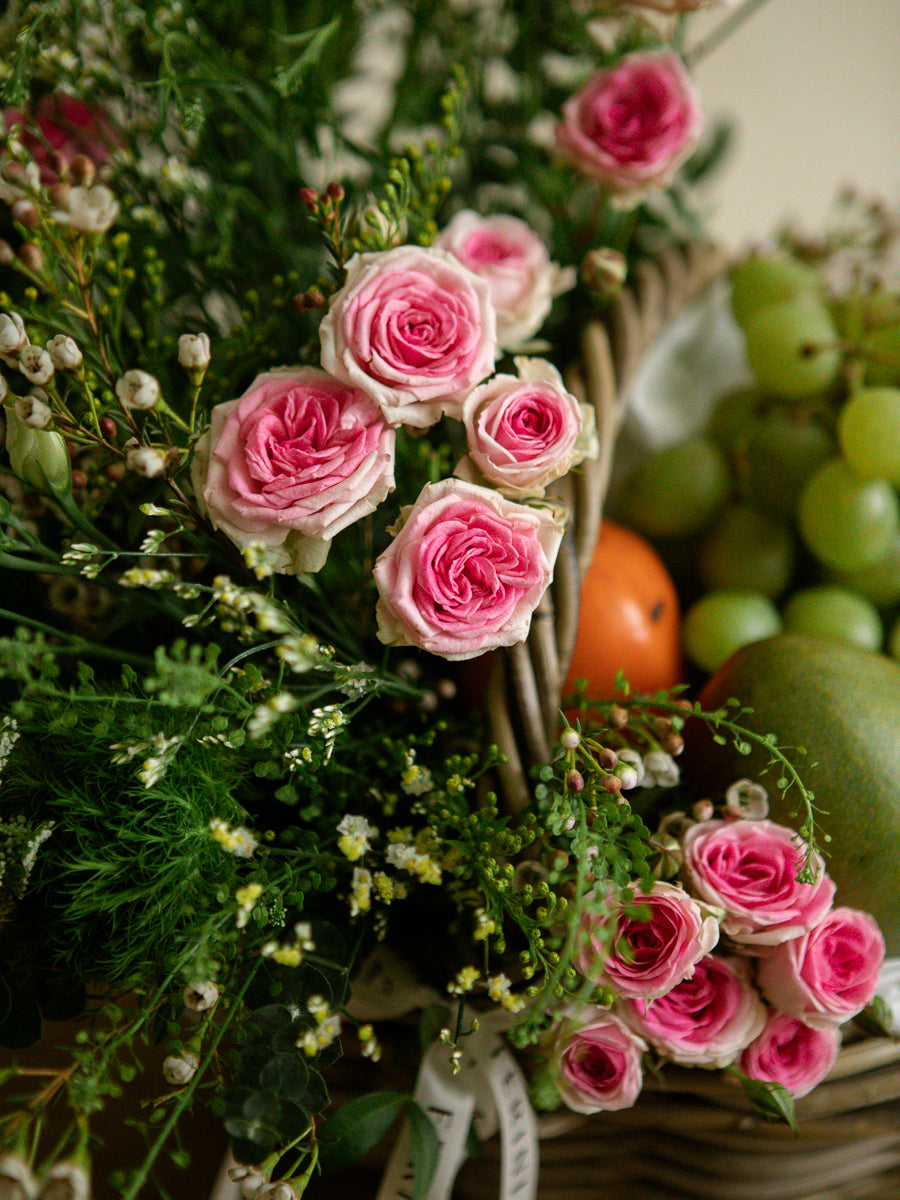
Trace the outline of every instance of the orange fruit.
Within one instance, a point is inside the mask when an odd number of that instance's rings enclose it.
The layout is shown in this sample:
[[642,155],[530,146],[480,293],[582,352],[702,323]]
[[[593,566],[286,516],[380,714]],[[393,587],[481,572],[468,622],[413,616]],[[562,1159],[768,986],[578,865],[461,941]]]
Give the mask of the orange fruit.
[[605,518],[601,526],[595,552],[582,582],[577,639],[564,693],[572,694],[576,678],[588,680],[587,695],[602,700],[616,697],[615,679],[621,670],[633,692],[650,693],[673,686],[683,680],[680,607],[676,587],[660,555],[642,536]]

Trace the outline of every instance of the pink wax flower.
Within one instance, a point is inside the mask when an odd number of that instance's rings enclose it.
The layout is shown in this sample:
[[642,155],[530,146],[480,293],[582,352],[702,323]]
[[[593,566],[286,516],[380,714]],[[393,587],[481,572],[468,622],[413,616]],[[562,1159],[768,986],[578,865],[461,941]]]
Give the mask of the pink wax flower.
[[647,1045],[618,1018],[607,1010],[590,1007],[572,1018],[563,1020],[553,1048],[553,1057],[556,1063],[556,1080],[561,1099],[572,1110],[585,1114],[629,1108],[635,1103],[642,1086],[641,1057]]
[[584,175],[598,180],[613,192],[632,197],[652,186],[666,186],[696,141],[702,119],[697,92],[681,60],[673,54],[635,53],[593,76],[582,90],[563,105],[563,118],[556,132],[557,146],[564,157]]
[[496,343],[496,320],[488,285],[445,250],[402,245],[389,251],[357,254],[348,261],[344,286],[336,293],[320,326],[321,365],[336,377],[369,393],[376,400],[389,424],[428,427],[444,413],[457,416],[465,395],[493,371]]
[[[704,914],[699,905],[681,887],[658,881],[648,893],[635,888],[634,900],[626,904],[610,899],[611,908],[604,912],[585,912],[581,922],[581,931],[586,941],[577,958],[577,966],[582,973],[597,984],[609,986],[622,997],[649,999],[661,996],[694,972],[696,965],[718,942],[719,930],[715,917]],[[636,905],[647,912],[634,915]]]
[[783,943],[759,962],[758,980],[763,993],[772,1005],[801,1019],[813,1027],[819,1028],[849,1020],[864,1008],[875,996],[885,952],[884,939],[876,922],[869,914],[845,907],[835,909],[808,933]]
[[498,214],[484,217],[471,210],[464,210],[455,215],[434,241],[436,246],[447,251],[488,283],[492,302],[497,314],[497,341],[501,349],[512,350],[518,348],[538,331],[551,310],[553,299],[574,286],[576,278],[574,268],[564,269],[553,263],[543,242],[526,222],[512,215]]
[[772,946],[805,933],[817,925],[831,908],[836,886],[826,874],[821,859],[816,859],[819,870],[815,884],[797,882],[796,876],[802,860],[802,851],[792,830],[768,820],[712,820],[693,825],[685,836],[683,846],[685,874],[691,891],[707,903],[725,910],[721,930],[735,941],[750,946]]
[[[23,126],[23,143],[41,170],[41,181],[45,184],[57,181],[58,176],[49,159],[54,152],[69,162],[78,155],[84,155],[97,167],[104,166],[117,139],[108,117],[97,107],[63,93],[52,93],[43,97],[31,118],[28,113],[9,108],[2,114],[7,131],[17,126]],[[37,127],[38,134],[31,133],[27,127],[32,124]]]
[[838,1027],[833,1025],[816,1030],[794,1016],[772,1009],[762,1033],[743,1051],[739,1061],[739,1069],[749,1078],[779,1083],[796,1098],[806,1095],[827,1075],[836,1061],[841,1039]]
[[527,635],[533,611],[550,582],[563,530],[562,520],[553,510],[516,503],[491,490],[453,478],[427,485],[413,506],[402,513],[402,527],[391,530],[397,535],[375,564],[374,575],[380,598],[377,605],[378,637],[388,645],[413,645],[452,660],[471,658],[488,650],[521,642]]
[[634,999],[623,1002],[623,1016],[627,1023],[666,1057],[682,1065],[720,1067],[732,1062],[743,1049],[760,1034],[766,1023],[767,1010],[750,979],[750,967],[746,960],[708,955],[697,964],[692,975],[653,1001]]
[[547,484],[565,474],[574,465],[597,452],[593,409],[567,391],[557,370],[544,360],[517,358],[518,376],[496,375],[469,394],[462,407],[462,418],[466,431],[470,454],[457,466],[456,475],[478,481],[478,477],[510,496],[541,495]]
[[264,557],[273,571],[285,573],[317,570],[323,565],[332,539],[338,532],[375,509],[394,486],[394,432],[385,423],[377,406],[367,395],[313,367],[281,368],[258,376],[241,398],[214,406],[209,430],[198,442],[192,465],[192,483],[212,522],[242,548],[255,544],[264,548]]

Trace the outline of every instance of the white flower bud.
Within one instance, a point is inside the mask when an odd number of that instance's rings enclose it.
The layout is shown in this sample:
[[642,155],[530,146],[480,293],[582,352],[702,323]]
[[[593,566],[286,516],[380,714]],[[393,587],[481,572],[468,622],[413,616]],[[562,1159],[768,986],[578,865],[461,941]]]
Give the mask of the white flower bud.
[[90,1180],[85,1168],[73,1162],[61,1162],[51,1167],[41,1180],[37,1200],[90,1200]]
[[216,1002],[219,994],[216,986],[211,980],[190,985],[184,990],[183,998],[186,1009],[196,1012],[204,1012],[210,1009]]
[[61,334],[57,334],[48,341],[46,348],[56,370],[76,371],[82,366],[82,353],[76,342],[71,337]]
[[6,446],[12,471],[23,483],[42,491],[68,492],[71,486],[71,461],[64,438],[56,431],[29,428],[13,409],[6,409]]
[[179,337],[178,348],[178,362],[185,369],[191,371],[205,370],[210,361],[211,353],[210,337],[205,333],[197,334],[184,334]]
[[162,1070],[165,1081],[172,1086],[183,1086],[190,1082],[195,1074],[199,1064],[196,1056],[188,1051],[180,1055],[168,1055],[162,1064]]
[[47,351],[38,346],[29,344],[22,347],[19,354],[18,368],[29,381],[36,384],[46,384],[52,379],[54,372],[54,367],[51,357]]
[[65,205],[53,210],[52,217],[59,224],[68,225],[81,232],[90,233],[100,233],[108,229],[117,217],[119,210],[119,204],[112,192],[102,184],[89,187],[74,187],[70,189]]
[[4,376],[0,375],[0,405],[4,402],[9,394],[9,388],[6,380]]
[[158,381],[151,374],[139,369],[132,369],[125,372],[123,376],[116,382],[115,388],[118,399],[125,408],[143,410],[152,409],[159,399],[160,391]]
[[30,429],[44,429],[49,424],[52,417],[52,410],[43,398],[35,394],[31,394],[25,397],[17,397],[14,406],[16,414]]
[[36,1193],[36,1184],[29,1165],[16,1154],[7,1153],[0,1157],[0,1199],[5,1200],[32,1200]]
[[265,1186],[266,1182],[264,1176],[255,1171],[251,1171],[241,1180],[239,1189],[242,1200],[254,1200]]
[[165,457],[160,451],[148,446],[137,445],[126,451],[126,466],[129,471],[147,478],[155,478],[163,473],[165,466]]
[[23,320],[18,313],[1,313],[0,318],[0,355],[15,356],[28,342]]

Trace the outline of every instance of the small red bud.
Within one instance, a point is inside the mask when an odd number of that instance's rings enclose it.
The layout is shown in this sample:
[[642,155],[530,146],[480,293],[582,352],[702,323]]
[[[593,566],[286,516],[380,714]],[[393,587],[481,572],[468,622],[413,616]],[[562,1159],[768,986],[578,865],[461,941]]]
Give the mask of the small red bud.
[[565,780],[567,789],[574,792],[579,793],[584,790],[585,782],[581,772],[575,769],[571,769],[567,774]]
[[13,201],[11,208],[12,218],[25,227],[32,229],[37,227],[40,223],[40,214],[36,205],[30,200],[21,196]]
[[327,195],[334,201],[339,202],[344,199],[345,191],[342,185],[336,182],[331,182],[327,188]]
[[40,247],[33,243],[23,243],[19,248],[18,253],[18,257],[25,267],[32,271],[39,272],[43,269],[44,263],[44,257]]
[[684,740],[681,735],[673,731],[661,740],[662,748],[672,756],[677,756],[684,750]]
[[606,775],[600,778],[600,784],[603,789],[609,793],[615,795],[621,791],[621,780],[615,775]]
[[68,164],[68,175],[72,182],[79,186],[90,187],[94,181],[96,173],[95,163],[85,154],[76,154]]
[[310,212],[315,212],[318,205],[319,196],[315,189],[305,187],[300,190],[299,196],[302,203],[307,207]]
[[614,770],[618,763],[618,754],[613,748],[604,747],[600,752],[598,756],[598,762],[604,771],[610,772]]
[[72,487],[76,489],[80,489],[87,486],[87,477],[84,472],[79,469],[72,469],[71,478]]
[[100,419],[100,429],[103,436],[107,441],[111,440],[115,437],[117,429],[115,421],[111,418],[107,416]]

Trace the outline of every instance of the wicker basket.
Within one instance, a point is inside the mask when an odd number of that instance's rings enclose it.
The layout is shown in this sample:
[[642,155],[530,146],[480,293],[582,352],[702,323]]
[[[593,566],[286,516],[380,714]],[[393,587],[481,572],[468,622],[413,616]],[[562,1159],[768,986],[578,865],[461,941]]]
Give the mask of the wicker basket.
[[565,502],[571,517],[559,554],[553,582],[534,614],[528,640],[496,656],[487,699],[492,738],[508,760],[499,773],[499,788],[507,811],[521,808],[529,792],[528,765],[546,761],[558,731],[560,695],[568,670],[576,638],[581,579],[593,554],[612,465],[613,449],[630,383],[649,349],[670,321],[723,271],[724,257],[716,247],[703,241],[670,247],[636,266],[629,284],[610,306],[603,322],[594,321],[583,330],[580,361],[568,372],[567,387],[594,407],[601,445],[600,454],[560,480],[551,494]]

